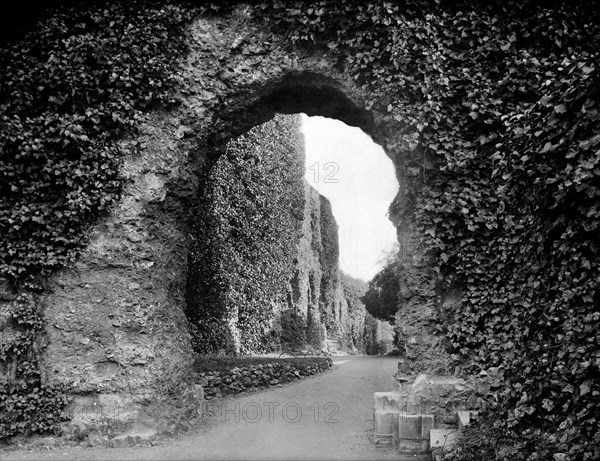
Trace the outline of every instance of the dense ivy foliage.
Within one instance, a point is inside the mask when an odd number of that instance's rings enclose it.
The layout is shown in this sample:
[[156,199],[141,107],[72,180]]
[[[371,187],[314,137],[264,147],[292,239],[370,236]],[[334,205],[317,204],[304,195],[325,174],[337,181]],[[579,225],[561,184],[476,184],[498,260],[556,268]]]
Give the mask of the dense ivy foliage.
[[21,433],[28,435],[37,432],[57,432],[59,422],[65,419],[64,411],[67,401],[62,386],[45,382],[38,367],[39,353],[39,344],[44,332],[44,321],[36,306],[35,297],[22,294],[15,301],[10,320],[14,335],[11,340],[0,343],[0,369],[5,375],[0,387],[0,440]]
[[306,319],[293,308],[291,309],[286,309],[281,313],[280,324],[280,342],[282,351],[291,352],[299,350],[306,349],[307,343],[307,334]]
[[340,333],[339,329],[340,325],[336,318],[336,311],[337,307],[335,301],[339,283],[339,255],[338,226],[332,211],[331,204],[327,198],[321,195],[319,196],[320,206],[320,218],[318,223],[320,230],[320,248],[318,249],[320,256],[321,271],[322,271],[321,277],[319,307],[322,320],[327,330],[328,337],[338,339]]
[[[271,336],[275,311],[286,305],[287,284],[291,278],[304,210],[304,164],[303,141],[297,116],[276,116],[273,120],[254,128],[247,133],[229,142],[225,152],[211,170],[197,216],[197,221],[192,237],[188,291],[189,316],[195,321],[196,350],[205,353],[248,353],[270,351],[272,346],[279,347],[279,338]],[[292,319],[284,317],[284,327],[294,327]]]
[[371,345],[365,343],[365,323],[367,312],[364,304],[361,299],[365,292],[367,287],[366,283],[360,279],[354,278],[340,271],[339,275],[344,297],[347,305],[348,318],[346,336],[344,339],[347,347],[352,350],[364,353]]
[[[571,459],[596,459],[600,457],[599,397],[600,357],[598,330],[600,318],[599,198],[600,174],[599,74],[598,61],[599,39],[598,10],[594,2],[555,2],[546,6],[534,1],[484,2],[352,2],[334,0],[313,2],[263,2],[262,12],[276,31],[287,35],[295,45],[335,52],[340,66],[373,95],[367,106],[382,112],[391,135],[388,147],[402,171],[405,188],[393,211],[416,225],[422,248],[434,263],[432,275],[439,278],[440,290],[463,289],[463,302],[450,312],[449,336],[458,360],[467,360],[473,370],[494,365],[506,367],[507,382],[498,405],[484,430],[497,439],[496,457],[506,459],[548,459],[552,453],[563,453]],[[512,448],[501,447],[503,440],[511,440]]]
[[0,280],[7,280],[24,293],[13,303],[11,324],[17,333],[3,338],[0,360],[3,368],[17,367],[0,389],[0,438],[22,433],[57,431],[66,402],[62,389],[47,383],[38,369],[39,339],[43,334],[43,319],[29,296],[24,294],[36,286],[29,279],[34,276],[45,275],[73,260],[86,237],[86,230],[92,218],[107,209],[119,195],[120,183],[118,169],[122,156],[135,150],[135,143],[126,151],[114,142],[120,137],[134,132],[145,111],[170,101],[169,90],[174,82],[175,60],[184,50],[182,25],[192,17],[192,9],[174,4],[162,5],[158,2],[132,1],[60,8],[48,13],[29,33],[5,43],[0,48],[0,188]]
[[118,166],[124,152],[113,143],[117,137],[133,132],[144,111],[158,104],[168,102],[174,59],[184,51],[181,24],[191,16],[188,11],[176,5],[153,6],[147,2],[111,3],[107,8],[73,9],[57,12],[21,40],[0,49],[0,65],[4,72],[0,85],[0,144],[2,153],[0,160],[0,221],[3,237],[0,241],[0,275],[16,279],[32,273],[47,272],[72,260],[82,241],[90,217],[106,209],[119,195]]
[[[462,288],[464,301],[450,313],[449,335],[458,360],[468,360],[473,369],[495,365],[506,367],[507,384],[492,417],[482,426],[498,459],[549,459],[552,453],[566,453],[570,459],[600,459],[600,430],[598,426],[600,293],[599,226],[600,129],[598,121],[600,29],[595,1],[553,2],[549,7],[531,0],[443,2],[417,0],[398,2],[325,0],[309,2],[266,0],[259,4],[256,16],[267,20],[274,32],[290,37],[290,45],[334,54],[342,68],[372,96],[366,107],[382,113],[390,135],[387,147],[402,171],[404,191],[393,212],[416,224],[422,247],[435,262],[432,272],[442,288]],[[0,230],[0,274],[13,280],[40,271],[47,272],[73,259],[90,218],[113,203],[119,192],[118,167],[122,153],[114,143],[115,137],[132,132],[143,111],[167,100],[174,57],[182,51],[181,25],[193,11],[180,5],[133,1],[60,11],[23,39],[0,49],[3,78],[0,82]],[[17,340],[13,351],[31,347],[26,338]],[[20,394],[34,396],[34,386]]]

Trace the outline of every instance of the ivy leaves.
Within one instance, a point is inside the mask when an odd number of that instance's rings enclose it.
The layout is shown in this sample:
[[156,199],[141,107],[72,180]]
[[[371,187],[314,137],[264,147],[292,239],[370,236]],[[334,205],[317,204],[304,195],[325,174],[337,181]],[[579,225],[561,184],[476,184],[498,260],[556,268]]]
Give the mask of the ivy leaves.
[[[188,292],[188,315],[194,320],[197,352],[216,353],[223,349],[230,353],[252,353],[269,351],[272,346],[279,347],[278,338],[270,336],[275,309],[274,303],[283,306],[287,285],[292,276],[291,272],[304,211],[303,153],[297,151],[300,147],[299,121],[294,118],[279,116],[273,120],[254,128],[244,135],[229,142],[225,153],[217,162],[210,173],[202,204],[198,207],[197,220],[192,237],[190,288]],[[232,340],[237,331],[240,336],[237,346]],[[285,326],[290,327],[294,324],[284,319]]]
[[[598,340],[599,270],[599,137],[598,10],[592,1],[545,7],[536,2],[461,2],[460,6],[417,0],[396,3],[323,0],[314,2],[264,1],[255,10],[276,32],[289,36],[291,45],[334,54],[339,66],[371,95],[366,108],[382,114],[404,167],[408,198],[391,211],[412,221],[442,280],[464,288],[463,304],[453,312],[448,334],[457,352],[468,356],[473,369],[499,363],[508,369],[503,406],[496,409],[496,434],[520,438],[523,459],[539,446],[577,458],[598,458]],[[182,25],[192,14],[190,9],[176,4],[160,5],[141,2],[113,3],[105,8],[59,12],[24,39],[0,50],[4,78],[0,83],[0,194],[8,198],[0,203],[0,273],[15,279],[67,263],[79,247],[87,220],[109,207],[119,195],[118,164],[123,153],[113,147],[116,137],[134,131],[141,112],[168,101],[174,59],[183,51]],[[245,225],[232,223],[229,229],[244,234]],[[211,278],[216,286],[227,286],[227,278]],[[207,323],[212,336],[223,333],[213,324]]]
[[134,132],[142,111],[168,101],[172,78],[173,61],[184,49],[180,26],[191,17],[191,10],[173,4],[159,8],[143,2],[134,2],[128,5],[115,3],[105,9],[96,8],[59,10],[19,42],[9,44],[0,50],[0,60],[5,76],[0,83],[0,148],[0,191],[5,199],[0,206],[0,226],[5,237],[0,243],[0,274],[17,280],[42,271],[46,273],[71,261],[82,242],[85,228],[91,217],[105,211],[118,196],[120,187],[118,171],[124,153],[113,143],[121,134]]
[[[463,302],[450,313],[449,340],[474,370],[499,364],[508,370],[503,403],[485,429],[499,437],[519,437],[520,459],[557,452],[583,458],[600,457],[600,442],[595,436],[600,418],[593,404],[600,364],[596,359],[600,345],[594,333],[600,278],[599,206],[599,97],[597,9],[589,2],[544,7],[534,2],[462,2],[460,9],[425,0],[392,5],[388,2],[309,2],[289,12],[281,1],[271,3],[268,17],[276,29],[304,46],[330,49],[346,72],[373,95],[366,108],[381,113],[388,130],[399,137],[390,145],[404,166],[406,199],[391,211],[414,224],[422,246],[434,262],[432,276],[448,288],[463,288]],[[325,28],[308,18],[308,8],[324,8]],[[578,427],[583,432],[577,443],[573,441]]]
[[[73,261],[84,240],[89,221],[107,209],[119,196],[121,181],[118,173],[122,157],[127,153],[118,148],[115,141],[125,134],[133,134],[145,110],[170,101],[174,63],[184,50],[182,25],[191,18],[192,9],[171,4],[160,7],[149,2],[134,1],[127,3],[112,2],[104,8],[93,6],[86,8],[60,8],[23,38],[0,49],[0,65],[4,72],[0,85],[0,197],[0,277],[19,282],[27,290],[31,276],[44,275]],[[62,388],[43,382],[37,363],[36,342],[43,333],[43,319],[23,293],[15,302],[12,322],[18,332],[0,349],[0,359],[4,364],[17,363],[15,381],[0,385],[0,439],[19,433],[58,432],[67,400]]]

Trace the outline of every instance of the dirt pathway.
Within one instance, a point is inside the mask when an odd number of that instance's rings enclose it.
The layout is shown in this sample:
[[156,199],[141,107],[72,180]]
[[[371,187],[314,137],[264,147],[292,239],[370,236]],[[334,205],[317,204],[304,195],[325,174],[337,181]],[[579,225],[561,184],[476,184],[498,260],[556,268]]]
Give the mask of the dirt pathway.
[[375,447],[372,442],[372,396],[374,392],[392,390],[397,360],[392,358],[368,357],[335,358],[333,368],[323,374],[289,385],[212,403],[207,406],[213,413],[205,428],[163,446],[114,449],[92,448],[88,449],[56,450],[41,452],[2,452],[0,458],[4,461],[15,460],[158,460],[311,459],[425,460],[430,458],[411,456],[401,457],[394,450]]

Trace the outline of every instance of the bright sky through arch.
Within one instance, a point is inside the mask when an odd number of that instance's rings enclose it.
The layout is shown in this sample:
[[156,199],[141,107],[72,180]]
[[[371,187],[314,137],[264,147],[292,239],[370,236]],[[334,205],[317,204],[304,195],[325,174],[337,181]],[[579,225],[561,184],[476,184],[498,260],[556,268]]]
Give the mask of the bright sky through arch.
[[309,117],[302,113],[302,131],[305,137],[306,155],[306,169],[305,176],[308,182],[331,201],[333,213],[339,226],[340,268],[349,275],[368,281],[380,270],[383,257],[392,249],[397,240],[395,228],[386,216],[389,206],[397,192],[398,186],[393,164],[380,146],[375,144],[360,128],[350,127],[339,121],[322,117]]

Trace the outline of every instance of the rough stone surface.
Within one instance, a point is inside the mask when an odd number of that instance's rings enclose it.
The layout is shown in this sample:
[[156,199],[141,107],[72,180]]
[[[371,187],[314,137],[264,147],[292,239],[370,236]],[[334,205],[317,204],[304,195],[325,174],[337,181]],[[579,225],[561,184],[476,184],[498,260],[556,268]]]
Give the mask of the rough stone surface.
[[[87,244],[76,263],[56,274],[50,281],[51,290],[43,304],[48,326],[48,342],[42,364],[49,380],[70,385],[74,396],[72,412],[81,412],[90,397],[102,402],[115,402],[124,407],[134,406],[138,414],[158,399],[166,387],[182,382],[191,365],[191,347],[184,307],[190,215],[198,190],[208,168],[214,163],[225,141],[272,117],[276,113],[304,113],[336,118],[350,125],[360,127],[385,147],[399,144],[392,133],[384,133],[383,113],[363,109],[369,96],[342,72],[328,54],[307,55],[289,50],[288,44],[271,36],[251,18],[249,7],[242,6],[226,17],[198,18],[189,28],[189,52],[185,59],[178,95],[180,104],[169,111],[152,113],[147,117],[137,139],[124,139],[122,143],[137,143],[140,153],[125,158],[121,172],[127,182],[120,200],[106,217],[98,220],[88,231]],[[405,240],[412,234],[411,224],[396,222]],[[339,316],[340,305],[325,303],[324,312]],[[345,335],[330,326],[326,334],[334,340]],[[421,301],[432,294],[428,288],[417,294]],[[324,292],[336,292],[335,284],[327,282]]]
[[443,419],[444,417],[443,413],[448,412],[450,418],[455,419],[457,409],[466,408],[471,408],[473,405],[473,399],[477,393],[477,386],[473,383],[468,382],[461,378],[453,377],[439,377],[435,376],[429,377],[425,374],[421,374],[415,379],[413,383],[397,387],[397,392],[404,398],[406,402],[412,402],[420,406],[420,412],[438,412]]
[[301,316],[306,333],[307,344],[320,348],[324,346],[328,353],[366,353],[363,337],[366,313],[364,305],[353,292],[360,283],[340,271],[339,266],[338,230],[329,201],[305,182],[305,200],[304,215],[295,266],[288,288],[288,307]]
[[398,412],[391,409],[380,409],[375,411],[374,416],[374,441],[376,445],[382,445],[386,446],[393,444],[393,437],[394,417]]
[[374,419],[374,432],[384,421],[387,425],[387,420],[381,420],[381,415],[393,414],[391,425],[392,443],[402,451],[410,452],[431,450],[434,455],[441,452],[442,447],[446,450],[452,446],[456,435],[469,424],[470,420],[478,415],[477,409],[484,407],[482,396],[486,396],[502,374],[499,369],[490,369],[478,378],[467,381],[461,378],[420,375],[413,379],[404,380],[393,392],[376,392],[373,397]]

